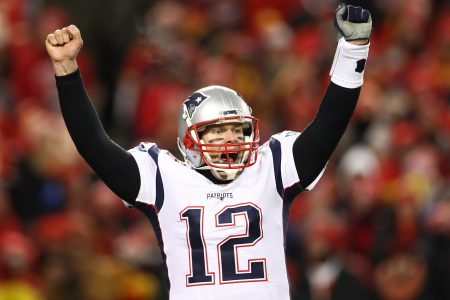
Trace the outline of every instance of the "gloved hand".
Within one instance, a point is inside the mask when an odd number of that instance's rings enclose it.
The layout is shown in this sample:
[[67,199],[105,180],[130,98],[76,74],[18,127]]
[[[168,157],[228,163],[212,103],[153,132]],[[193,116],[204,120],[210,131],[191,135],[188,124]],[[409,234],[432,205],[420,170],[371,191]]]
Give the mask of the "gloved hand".
[[342,36],[344,37],[346,41],[352,41],[362,39],[369,39],[371,33],[372,27],[372,19],[369,11],[360,7],[356,6],[349,5],[342,3],[338,6],[335,12],[335,16],[334,20],[335,26],[339,34],[338,39]]

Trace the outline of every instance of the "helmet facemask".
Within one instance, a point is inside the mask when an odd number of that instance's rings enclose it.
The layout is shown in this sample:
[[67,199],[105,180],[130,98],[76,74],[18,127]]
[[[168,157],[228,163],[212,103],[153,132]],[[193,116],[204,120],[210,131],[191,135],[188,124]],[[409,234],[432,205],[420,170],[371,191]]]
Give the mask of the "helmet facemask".
[[[233,92],[231,100],[225,102],[223,99],[226,95],[219,94],[221,98],[217,105],[212,97],[209,106],[216,104],[213,108],[219,108],[214,111],[216,118],[204,119],[198,122],[192,122],[194,118],[188,111],[187,105],[183,105],[182,114],[182,119],[187,125],[182,138],[178,137],[178,145],[187,162],[197,169],[210,169],[215,177],[220,180],[233,180],[241,173],[243,169],[252,165],[256,162],[257,156],[257,149],[259,146],[259,135],[258,120],[251,116],[251,110],[237,93],[229,89],[215,86],[211,88],[219,89],[220,94],[224,91],[229,93]],[[239,128],[243,134],[233,135],[233,140],[218,139],[212,140],[205,140],[203,137],[210,127],[217,128]],[[201,96],[205,96],[205,104],[209,101],[207,92]],[[205,105],[201,107],[206,111],[207,106]]]

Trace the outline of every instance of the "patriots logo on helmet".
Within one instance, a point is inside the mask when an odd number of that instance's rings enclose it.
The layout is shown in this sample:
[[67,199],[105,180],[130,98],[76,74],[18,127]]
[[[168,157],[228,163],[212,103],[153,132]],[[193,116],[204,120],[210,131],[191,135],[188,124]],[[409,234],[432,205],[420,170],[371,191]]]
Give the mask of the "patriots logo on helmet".
[[194,93],[189,97],[185,100],[184,104],[186,105],[189,116],[192,117],[192,116],[196,109],[202,102],[208,98],[209,97],[204,95],[204,94],[197,92],[195,93]]

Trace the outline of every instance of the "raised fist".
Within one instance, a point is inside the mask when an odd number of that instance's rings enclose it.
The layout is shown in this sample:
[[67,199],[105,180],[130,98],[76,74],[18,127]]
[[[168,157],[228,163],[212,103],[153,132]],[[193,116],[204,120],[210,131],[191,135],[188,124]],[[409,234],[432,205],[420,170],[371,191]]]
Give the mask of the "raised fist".
[[74,25],[70,25],[70,26],[55,30],[55,31],[47,36],[45,42],[46,48],[49,56],[52,61],[56,75],[65,75],[75,71],[78,67],[76,62],[76,58],[82,47],[83,43],[79,29]]
[[335,14],[335,26],[340,35],[344,37],[346,41],[351,41],[363,39],[369,39],[372,29],[372,22],[371,15],[369,11],[360,7],[356,6],[349,5],[342,3],[337,7]]

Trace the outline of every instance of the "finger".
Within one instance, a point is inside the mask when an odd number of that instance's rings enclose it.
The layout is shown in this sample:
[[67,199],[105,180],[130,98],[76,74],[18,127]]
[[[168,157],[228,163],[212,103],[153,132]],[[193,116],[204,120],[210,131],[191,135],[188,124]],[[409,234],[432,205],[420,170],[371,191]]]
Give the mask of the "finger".
[[366,23],[367,22],[368,22],[370,16],[370,12],[367,10],[363,9],[362,14],[362,22]]
[[64,43],[68,43],[71,39],[71,36],[67,27],[65,27],[62,29],[62,33],[63,41]]
[[357,8],[355,6],[349,5],[348,4],[347,11],[347,16],[346,20],[350,22],[354,22],[357,17],[356,18],[357,12],[356,13]]
[[352,23],[366,23],[370,14],[370,12],[366,10],[361,7],[357,6],[350,6],[349,4],[348,9],[348,17],[347,21],[351,22]]
[[64,43],[62,31],[60,29],[56,29],[58,30],[55,30],[54,35],[57,41],[58,45],[63,45]]
[[72,24],[67,27],[70,35],[71,35],[72,39],[81,39],[81,35],[80,31],[76,26]]
[[336,10],[336,16],[337,20],[341,21],[344,20],[344,16],[346,13],[347,9],[347,5],[343,4],[340,4]]
[[361,7],[356,7],[355,11],[354,22],[356,23],[360,23],[362,22],[363,10]]
[[46,41],[51,45],[53,46],[57,46],[58,44],[58,43],[54,35],[55,34],[49,34],[47,37]]

